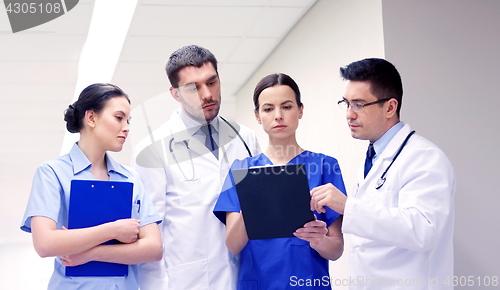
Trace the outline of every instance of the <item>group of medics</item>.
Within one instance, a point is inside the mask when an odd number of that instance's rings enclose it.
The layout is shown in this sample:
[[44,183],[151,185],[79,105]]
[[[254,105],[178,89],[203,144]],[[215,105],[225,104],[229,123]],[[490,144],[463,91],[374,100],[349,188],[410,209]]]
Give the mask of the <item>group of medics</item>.
[[[74,113],[80,138],[69,154],[45,163],[37,171],[21,229],[33,233],[34,247],[41,256],[56,256],[54,273],[49,284],[49,289],[108,289],[112,285],[118,289],[237,289],[267,289],[263,282],[242,283],[239,268],[247,240],[235,251],[227,249],[233,245],[223,222],[238,221],[237,210],[223,210],[229,220],[220,219],[213,212],[233,162],[237,160],[267,157],[270,163],[285,164],[307,151],[295,144],[298,151],[283,159],[274,159],[269,148],[262,154],[254,133],[243,125],[227,121],[218,114],[221,103],[220,83],[215,56],[205,48],[193,45],[176,50],[169,58],[166,69],[171,86],[170,93],[181,105],[167,121],[133,149],[132,170],[113,161],[105,151],[119,151],[128,133],[130,102],[125,93],[109,84],[94,85],[105,91],[85,93],[67,111]],[[343,98],[338,103],[346,109],[346,117],[352,138],[370,141],[365,162],[360,167],[352,193],[346,197],[340,175],[340,182],[321,182],[311,190],[311,209],[318,214],[331,210],[336,216],[326,226],[319,218],[309,231],[313,238],[298,230],[294,239],[308,241],[305,245],[326,259],[336,260],[343,251],[342,233],[351,234],[349,254],[349,289],[447,289],[452,287],[441,282],[453,275],[453,241],[455,177],[449,160],[439,148],[413,131],[399,120],[403,91],[400,75],[392,64],[382,59],[364,59],[340,68],[341,75],[346,82]],[[71,179],[126,180],[134,182],[134,203],[141,202],[136,214],[130,219],[87,229],[67,230],[67,211],[69,207],[69,183]],[[261,103],[264,92],[270,92],[271,85],[254,97],[256,119],[263,127],[272,142],[281,138],[289,126],[281,122],[290,118],[295,127],[287,142],[294,142],[296,125],[302,116],[303,106],[295,91],[295,108],[283,104]],[[63,268],[93,260],[130,264],[128,277],[65,277]],[[277,289],[318,288],[315,282],[298,284],[290,277],[301,278],[301,273],[289,273],[290,278],[283,280]],[[270,105],[274,111],[294,109],[297,114],[284,116],[277,113],[266,122],[262,114],[269,112],[262,105]],[[337,248],[331,256],[323,249],[333,236],[336,240],[327,244]],[[124,244],[111,246],[99,244],[110,239],[118,239]],[[98,105],[84,107],[85,101],[93,98]],[[58,246],[50,247],[50,243],[58,240]],[[294,103],[293,98],[282,103]]]

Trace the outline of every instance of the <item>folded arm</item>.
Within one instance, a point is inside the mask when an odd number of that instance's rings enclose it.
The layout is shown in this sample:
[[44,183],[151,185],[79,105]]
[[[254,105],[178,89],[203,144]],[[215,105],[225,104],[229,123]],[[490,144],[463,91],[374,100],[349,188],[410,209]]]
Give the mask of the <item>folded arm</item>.
[[81,253],[107,241],[114,239],[118,240],[124,243],[131,243],[136,242],[140,227],[139,225],[140,221],[135,219],[123,219],[93,227],[87,228],[67,230],[58,230],[56,222],[50,218],[39,216],[35,216],[31,218],[31,228],[34,247],[37,253],[42,257],[47,257],[69,255]]
[[65,266],[76,266],[91,261],[97,261],[117,263],[130,265],[161,260],[163,251],[160,233],[156,223],[152,223],[140,228],[138,238],[135,242],[126,244],[100,245],[78,254],[72,255],[62,256],[62,264]]

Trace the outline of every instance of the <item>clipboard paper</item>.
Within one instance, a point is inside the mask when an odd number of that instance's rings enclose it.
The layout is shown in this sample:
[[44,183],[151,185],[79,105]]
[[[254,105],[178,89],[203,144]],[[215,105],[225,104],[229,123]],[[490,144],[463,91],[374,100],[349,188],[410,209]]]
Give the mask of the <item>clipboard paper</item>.
[[[103,181],[88,180],[71,180],[70,198],[68,220],[68,229],[74,229],[91,227],[121,219],[131,218],[133,189],[133,184],[129,182]],[[95,261],[92,261],[82,265],[71,267],[66,267],[65,276],[72,276],[76,277],[81,276],[109,276],[120,277],[128,275],[128,265]],[[112,240],[103,244],[117,244],[121,242],[116,240]]]
[[304,164],[295,164],[292,165],[267,166],[236,170],[232,171],[248,237],[250,240],[295,237],[292,232],[301,227],[306,223],[315,219],[313,213],[310,209],[310,193],[305,166]]

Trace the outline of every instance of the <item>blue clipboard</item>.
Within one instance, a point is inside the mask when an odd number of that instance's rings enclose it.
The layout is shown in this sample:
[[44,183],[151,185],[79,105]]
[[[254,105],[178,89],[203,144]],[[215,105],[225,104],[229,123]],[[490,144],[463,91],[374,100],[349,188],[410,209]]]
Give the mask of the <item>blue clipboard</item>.
[[[84,180],[72,180],[71,183],[69,208],[68,223],[68,229],[74,229],[91,227],[121,219],[131,218],[133,191],[133,183],[127,182]],[[71,267],[66,267],[65,276],[110,276],[119,277],[128,275],[128,265],[123,264],[92,261],[82,265]],[[103,244],[117,244],[121,242],[116,240],[111,240]]]

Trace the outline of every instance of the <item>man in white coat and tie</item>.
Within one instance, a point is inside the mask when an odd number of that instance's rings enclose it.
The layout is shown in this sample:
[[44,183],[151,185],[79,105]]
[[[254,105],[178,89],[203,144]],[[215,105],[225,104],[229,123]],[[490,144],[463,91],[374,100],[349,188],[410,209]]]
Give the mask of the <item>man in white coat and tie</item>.
[[249,129],[236,123],[231,123],[218,115],[221,102],[220,80],[217,68],[217,60],[211,52],[202,47],[191,45],[175,51],[168,60],[166,70],[171,84],[170,93],[180,104],[180,108],[174,111],[169,121],[161,126],[134,148],[132,162],[133,166],[139,174],[149,196],[155,205],[163,220],[161,230],[164,248],[163,261],[143,264],[139,268],[139,278],[141,290],[224,289],[236,289],[237,276],[239,265],[239,257],[231,254],[225,246],[225,226],[211,213],[221,190],[221,185],[233,161],[261,153],[254,133]]
[[386,60],[372,58],[354,62],[339,70],[346,83],[343,99],[338,102],[346,110],[346,117],[352,137],[370,142],[365,163],[360,167],[353,191],[347,197],[330,184],[312,190],[311,208],[321,210],[323,206],[327,206],[343,215],[342,233],[352,234],[349,261],[349,289],[453,289],[453,241],[455,178],[452,166],[443,152],[434,144],[412,131],[409,125],[400,121],[400,113],[403,91],[400,75],[394,66]]

